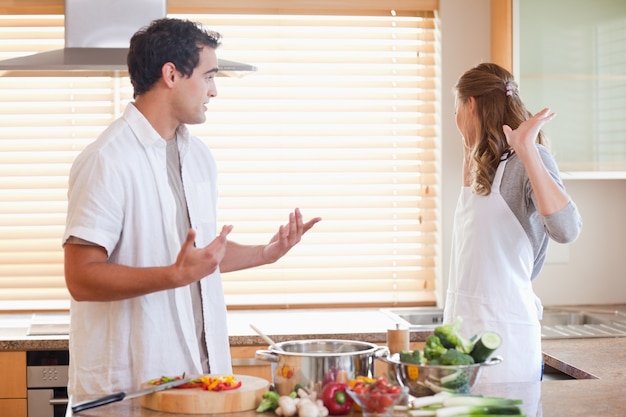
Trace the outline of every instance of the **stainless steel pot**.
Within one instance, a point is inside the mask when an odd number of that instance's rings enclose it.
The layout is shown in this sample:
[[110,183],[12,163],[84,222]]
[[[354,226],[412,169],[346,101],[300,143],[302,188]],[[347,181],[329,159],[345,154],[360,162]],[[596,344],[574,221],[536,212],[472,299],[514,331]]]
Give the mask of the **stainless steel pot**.
[[358,341],[326,339],[283,341],[268,350],[257,350],[255,358],[272,362],[272,379],[277,392],[281,395],[288,395],[295,390],[297,385],[320,393],[324,384],[330,381],[338,380],[346,382],[359,376],[374,377],[374,360],[379,357],[385,357],[389,355],[389,349],[385,346],[379,346],[371,343]]

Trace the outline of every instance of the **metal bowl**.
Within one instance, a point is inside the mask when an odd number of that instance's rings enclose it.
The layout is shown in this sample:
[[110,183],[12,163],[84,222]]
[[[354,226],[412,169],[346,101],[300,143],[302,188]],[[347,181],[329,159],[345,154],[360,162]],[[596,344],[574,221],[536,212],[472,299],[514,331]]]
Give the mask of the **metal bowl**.
[[470,393],[478,381],[483,367],[495,365],[500,363],[504,360],[498,356],[492,357],[481,363],[466,365],[449,366],[439,365],[417,365],[400,362],[398,352],[388,357],[382,357],[377,359],[384,361],[390,365],[390,370],[400,385],[408,387],[410,394],[415,397],[421,397],[444,391],[452,393]]
[[255,359],[265,360],[272,363],[272,381],[279,395],[288,395],[299,385],[320,394],[324,385],[328,382],[337,380],[342,382],[346,382],[359,376],[373,377],[374,373],[374,359],[383,356],[388,356],[389,352],[388,347],[366,342],[347,340],[323,339],[316,339],[312,340],[298,340],[277,343],[268,350],[256,350]]

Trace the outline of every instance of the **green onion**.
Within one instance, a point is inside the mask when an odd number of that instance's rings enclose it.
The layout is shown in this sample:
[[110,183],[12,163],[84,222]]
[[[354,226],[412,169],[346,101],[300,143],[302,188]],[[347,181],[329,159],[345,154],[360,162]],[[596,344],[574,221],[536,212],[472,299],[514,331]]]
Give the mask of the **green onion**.
[[413,409],[417,409],[425,407],[434,405],[438,405],[443,406],[443,400],[448,397],[452,396],[453,394],[445,392],[441,392],[434,395],[426,396],[422,397],[418,397],[412,400],[410,404]]
[[460,414],[453,416],[456,417],[526,417],[526,414]]
[[524,415],[518,406],[523,401],[516,399],[512,399],[497,397],[484,397],[479,395],[465,394],[445,394],[440,393],[430,396],[420,397],[413,400],[410,405],[409,415],[413,417],[488,417],[493,417],[514,416],[523,417]]
[[411,417],[435,417],[435,411],[433,410],[409,410],[408,413]]
[[492,416],[497,415],[504,416],[502,415],[511,416],[524,416],[519,407],[512,405],[490,406],[480,406],[468,405],[464,406],[460,405],[458,406],[454,406],[441,408],[435,411],[435,417],[449,417],[472,416]]
[[501,406],[515,406],[521,404],[521,400],[496,397],[485,397],[467,396],[464,395],[460,396],[451,396],[443,399],[443,407],[458,406],[492,406],[496,407]]

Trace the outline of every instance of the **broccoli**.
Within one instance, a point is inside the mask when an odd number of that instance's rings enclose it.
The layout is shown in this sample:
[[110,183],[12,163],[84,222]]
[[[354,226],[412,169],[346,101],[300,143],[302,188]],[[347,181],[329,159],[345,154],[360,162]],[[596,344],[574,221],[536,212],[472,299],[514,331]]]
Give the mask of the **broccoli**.
[[440,339],[442,345],[449,349],[455,348],[463,353],[469,354],[472,351],[474,343],[469,339],[465,338],[460,334],[460,330],[462,323],[461,317],[459,317],[452,323],[436,327],[433,334]]
[[469,365],[474,363],[474,359],[469,355],[462,352],[454,348],[447,350],[444,354],[439,357],[439,363],[442,365]]
[[434,335],[430,335],[425,341],[424,350],[424,355],[426,359],[430,362],[438,358],[446,352],[447,348],[442,345],[441,341],[438,337]]
[[278,401],[280,397],[278,393],[274,391],[268,390],[262,394],[262,400],[256,410],[259,413],[268,411],[272,411],[278,408]]
[[402,350],[399,354],[399,356],[400,362],[407,363],[415,364],[418,365],[422,365],[424,362],[422,355],[420,350],[416,349],[417,350],[410,351]]

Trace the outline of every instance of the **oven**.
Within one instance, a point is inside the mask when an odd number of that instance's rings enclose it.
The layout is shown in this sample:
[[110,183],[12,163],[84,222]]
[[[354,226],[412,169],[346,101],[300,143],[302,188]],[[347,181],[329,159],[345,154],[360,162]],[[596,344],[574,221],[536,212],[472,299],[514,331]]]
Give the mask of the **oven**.
[[43,350],[41,351],[27,351],[27,413],[28,417],[65,417],[68,401],[67,385],[68,381],[69,352],[66,350]]

